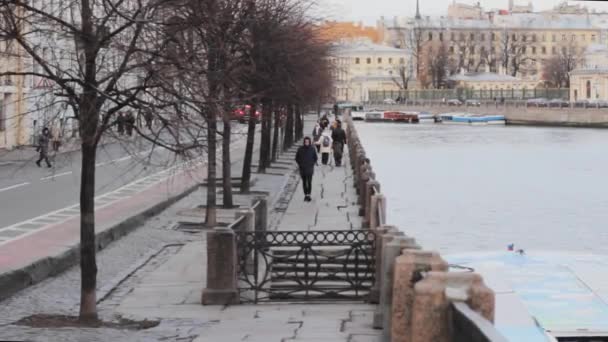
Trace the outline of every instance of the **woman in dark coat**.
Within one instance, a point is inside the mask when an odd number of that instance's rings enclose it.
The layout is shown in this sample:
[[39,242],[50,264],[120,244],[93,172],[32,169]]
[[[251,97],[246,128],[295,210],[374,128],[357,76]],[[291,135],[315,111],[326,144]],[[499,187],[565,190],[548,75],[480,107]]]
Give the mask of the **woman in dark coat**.
[[309,137],[305,137],[303,144],[298,150],[296,154],[296,161],[299,167],[300,173],[302,180],[305,197],[304,201],[309,202],[312,200],[310,195],[312,191],[312,177],[313,179],[315,165],[317,164],[318,158],[316,148],[312,145],[312,141]]

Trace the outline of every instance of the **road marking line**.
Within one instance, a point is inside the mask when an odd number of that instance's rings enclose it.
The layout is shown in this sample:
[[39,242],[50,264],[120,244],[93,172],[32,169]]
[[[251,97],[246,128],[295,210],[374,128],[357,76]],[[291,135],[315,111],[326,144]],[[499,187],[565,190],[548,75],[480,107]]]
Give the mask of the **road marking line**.
[[73,172],[74,171],[69,171],[67,172],[56,174],[49,176],[41,178],[40,180],[43,181],[60,177],[72,174]]
[[1,189],[0,188],[0,192],[2,192],[10,190],[24,186],[31,184],[28,182],[24,182],[26,183],[23,183],[11,186]]

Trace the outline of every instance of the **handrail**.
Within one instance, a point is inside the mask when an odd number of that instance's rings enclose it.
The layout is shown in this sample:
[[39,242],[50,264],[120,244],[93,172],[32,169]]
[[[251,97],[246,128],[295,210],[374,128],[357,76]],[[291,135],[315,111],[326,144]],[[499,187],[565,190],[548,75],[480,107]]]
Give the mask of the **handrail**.
[[234,230],[238,230],[243,223],[246,217],[243,215],[241,216],[230,224],[228,227],[230,229]]
[[454,341],[459,342],[507,342],[507,339],[500,334],[493,324],[474,311],[465,302],[452,302],[451,304],[453,311],[452,320],[454,331]]

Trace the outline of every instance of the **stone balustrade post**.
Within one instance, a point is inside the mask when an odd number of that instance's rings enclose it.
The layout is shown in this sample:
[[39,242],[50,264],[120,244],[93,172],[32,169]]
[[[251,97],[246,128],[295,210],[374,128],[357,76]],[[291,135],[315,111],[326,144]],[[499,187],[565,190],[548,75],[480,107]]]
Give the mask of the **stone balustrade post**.
[[395,265],[393,288],[391,335],[391,342],[411,342],[411,329],[412,310],[414,299],[414,288],[416,278],[421,272],[440,271],[444,272],[448,270],[448,264],[442,259],[438,253],[426,251],[412,250],[404,250],[402,255],[397,258]]
[[268,227],[268,199],[264,196],[256,196],[252,202],[252,206],[258,203],[258,205],[255,211],[255,226],[254,230],[257,232],[263,232],[267,231]]
[[370,292],[370,302],[375,304],[379,304],[380,290],[380,285],[382,282],[382,258],[384,246],[393,239],[393,237],[399,234],[403,235],[403,233],[399,231],[397,227],[392,226],[384,225],[375,230],[375,253],[374,257],[375,261],[375,275],[374,277],[375,281]]
[[380,193],[381,189],[380,187],[380,183],[374,180],[370,176],[370,180],[366,184],[364,201],[363,206],[364,204],[364,214],[362,222],[362,228],[369,228],[370,226],[371,214],[372,216],[371,207],[371,200],[374,193],[374,188]]
[[387,204],[385,195],[380,194],[376,194],[372,196],[371,201],[370,229],[374,230],[380,226],[381,222],[386,224],[386,208]]
[[360,167],[360,174],[358,182],[356,185],[357,200],[357,204],[360,206],[360,210],[359,215],[362,216],[364,215],[364,210],[363,206],[365,202],[364,202],[366,187],[367,182],[372,179],[371,176],[372,171],[370,165],[365,164]]
[[450,317],[450,302],[456,300],[465,302],[474,310],[490,321],[494,319],[494,293],[483,282],[482,278],[478,274],[472,273],[454,272],[450,273],[442,272],[429,272],[424,279],[416,284],[414,288],[414,300],[411,329],[411,342],[425,342],[429,341],[440,342],[451,342],[452,335]]
[[207,233],[207,283],[205,288],[202,293],[202,305],[230,305],[239,303],[239,296],[237,284],[237,271],[238,267],[237,248],[235,233],[231,228],[221,227]]
[[384,243],[382,252],[381,273],[379,287],[380,293],[379,300],[379,304],[374,315],[374,321],[373,326],[377,329],[386,329],[387,317],[390,317],[392,298],[394,267],[395,262],[397,258],[401,253],[403,249],[417,249],[421,248],[416,243],[415,239],[403,235],[400,231],[396,236],[385,238],[389,242]]

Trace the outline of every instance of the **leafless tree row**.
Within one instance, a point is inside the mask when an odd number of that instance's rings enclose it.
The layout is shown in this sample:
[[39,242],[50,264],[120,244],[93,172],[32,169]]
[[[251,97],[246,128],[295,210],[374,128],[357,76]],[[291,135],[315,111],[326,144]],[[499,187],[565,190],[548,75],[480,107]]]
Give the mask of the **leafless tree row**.
[[137,134],[155,145],[171,151],[184,158],[201,158],[205,152],[207,163],[206,223],[211,226],[217,225],[216,170],[216,151],[221,148],[222,168],[223,207],[233,207],[231,175],[232,158],[230,154],[232,113],[235,108],[250,105],[246,148],[240,190],[249,192],[256,130],[255,110],[261,110],[261,141],[257,172],[264,172],[277,157],[279,144],[288,149],[303,135],[303,111],[319,104],[331,86],[327,45],[318,40],[313,19],[309,17],[311,2],[304,0],[82,0],[64,1],[0,0],[0,40],[26,62],[0,74],[47,85],[39,95],[49,102],[65,104],[80,133],[82,153],[80,204],[81,218],[81,295],[80,318],[84,320],[97,319],[95,287],[97,274],[94,212],[96,155],[99,142],[118,124],[124,111],[134,111],[159,124],[150,129],[136,129]]

